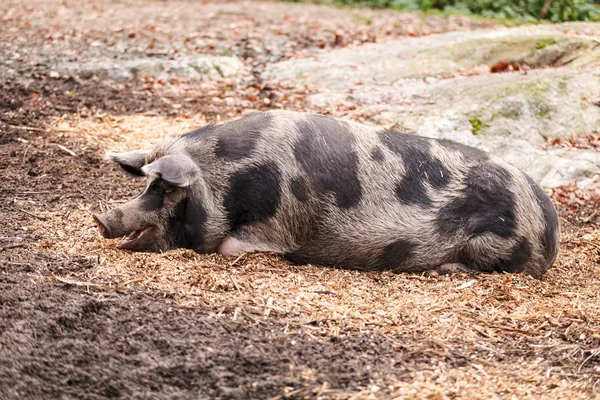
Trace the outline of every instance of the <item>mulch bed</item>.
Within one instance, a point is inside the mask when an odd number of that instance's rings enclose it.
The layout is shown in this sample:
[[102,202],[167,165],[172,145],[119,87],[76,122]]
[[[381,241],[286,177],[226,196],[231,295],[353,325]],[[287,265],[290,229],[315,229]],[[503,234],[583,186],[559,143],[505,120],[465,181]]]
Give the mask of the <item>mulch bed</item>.
[[[0,172],[0,398],[291,398],[497,398],[588,398],[598,394],[600,383],[600,234],[598,227],[599,192],[575,187],[558,188],[550,193],[560,213],[563,233],[558,261],[541,281],[523,275],[467,275],[433,276],[347,270],[292,264],[274,255],[259,254],[228,258],[176,249],[162,254],[131,253],[116,249],[115,242],[100,238],[89,215],[138,194],[143,185],[102,160],[103,151],[141,146],[208,122],[240,116],[246,111],[276,107],[304,109],[303,97],[311,88],[299,90],[256,81],[221,81],[208,83],[140,81],[124,83],[71,77],[21,76],[0,81]],[[348,19],[361,29],[373,29],[348,13]],[[25,23],[14,17],[10,23]]]

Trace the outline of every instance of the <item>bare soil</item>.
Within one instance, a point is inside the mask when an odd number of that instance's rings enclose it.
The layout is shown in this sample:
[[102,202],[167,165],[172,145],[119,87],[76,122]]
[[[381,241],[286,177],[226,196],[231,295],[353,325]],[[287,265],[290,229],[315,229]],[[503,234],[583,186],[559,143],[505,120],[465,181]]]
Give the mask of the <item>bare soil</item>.
[[[592,398],[600,396],[600,269],[599,192],[573,188],[558,188],[551,194],[561,215],[563,232],[558,262],[541,281],[522,275],[453,275],[440,277],[345,270],[287,263],[275,255],[261,254],[229,258],[177,250],[161,254],[130,253],[116,249],[115,242],[100,238],[89,215],[138,194],[143,185],[102,160],[105,150],[140,147],[215,120],[236,117],[250,110],[274,108],[306,109],[302,97],[313,89],[284,88],[257,78],[264,64],[288,57],[305,56],[337,46],[355,46],[396,37],[493,26],[493,22],[456,17],[425,17],[408,13],[345,9],[306,4],[243,2],[34,1],[0,4],[0,312],[0,399],[211,398]],[[131,51],[150,56],[201,53],[239,55],[249,66],[247,74],[239,78],[205,82],[139,80],[126,82],[52,74],[52,63],[64,56],[81,62],[102,54],[129,58]]]

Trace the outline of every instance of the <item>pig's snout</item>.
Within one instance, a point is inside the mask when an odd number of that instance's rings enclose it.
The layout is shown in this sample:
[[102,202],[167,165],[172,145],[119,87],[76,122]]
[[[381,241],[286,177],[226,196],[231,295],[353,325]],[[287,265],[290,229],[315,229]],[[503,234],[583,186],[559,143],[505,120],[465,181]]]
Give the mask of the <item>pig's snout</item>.
[[101,235],[106,238],[115,238],[107,224],[103,219],[103,217],[95,214],[93,216],[94,221],[96,224]]

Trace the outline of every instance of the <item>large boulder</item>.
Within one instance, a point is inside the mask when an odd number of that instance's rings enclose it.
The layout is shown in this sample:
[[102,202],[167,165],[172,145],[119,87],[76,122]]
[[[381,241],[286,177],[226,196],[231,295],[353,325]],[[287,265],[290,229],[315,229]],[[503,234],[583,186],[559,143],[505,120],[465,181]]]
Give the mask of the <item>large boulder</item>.
[[[498,30],[452,33],[400,40],[333,51],[308,60],[292,60],[273,65],[265,71],[264,78],[276,80],[292,80],[301,85],[308,83],[317,87],[317,93],[309,98],[314,109],[328,108],[342,102],[351,104],[380,124],[398,126],[423,136],[448,138],[487,150],[525,170],[544,187],[554,187],[567,184],[600,185],[600,152],[571,149],[559,149],[548,146],[548,138],[568,138],[600,130],[600,40],[580,33],[591,33],[588,25],[571,24],[565,25],[524,27]],[[491,74],[488,69],[500,62],[523,65],[534,68],[527,72],[520,71]]]
[[272,79],[294,79],[303,84],[314,84],[336,90],[351,88],[356,80],[375,81],[379,83],[390,83],[402,78],[411,78],[452,75],[458,71],[482,65],[492,66],[501,61],[524,64],[534,67],[561,65],[568,65],[574,67],[597,64],[600,60],[600,42],[597,38],[580,34],[566,33],[553,26],[530,26],[510,29],[506,28],[486,31],[456,32],[412,38],[406,38],[388,42],[341,49],[322,54],[314,58],[285,61],[268,67],[262,76]]

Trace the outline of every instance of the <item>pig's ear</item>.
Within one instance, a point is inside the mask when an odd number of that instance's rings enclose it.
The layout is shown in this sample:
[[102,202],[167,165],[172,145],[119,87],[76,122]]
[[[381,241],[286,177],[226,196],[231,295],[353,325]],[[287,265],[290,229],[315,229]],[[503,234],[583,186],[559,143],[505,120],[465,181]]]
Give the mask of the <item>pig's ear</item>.
[[122,152],[124,153],[108,152],[106,154],[106,158],[115,162],[119,164],[121,168],[130,173],[139,176],[143,176],[142,167],[146,164],[146,160],[150,155],[151,152],[147,150],[134,150],[136,151]]
[[142,170],[147,176],[151,176],[155,175],[161,178],[167,184],[174,187],[188,187],[196,177],[201,174],[199,167],[185,154],[173,154],[162,157],[143,167]]

